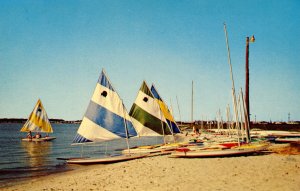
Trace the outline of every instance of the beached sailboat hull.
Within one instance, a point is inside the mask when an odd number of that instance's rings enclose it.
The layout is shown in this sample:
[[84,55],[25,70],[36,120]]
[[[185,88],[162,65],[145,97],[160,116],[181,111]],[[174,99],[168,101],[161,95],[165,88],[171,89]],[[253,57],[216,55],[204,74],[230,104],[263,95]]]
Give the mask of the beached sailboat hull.
[[128,154],[133,153],[135,154],[140,153],[169,153],[180,147],[185,146],[189,143],[172,143],[170,144],[165,144],[167,145],[162,144],[158,145],[152,145],[142,146],[134,148],[129,149],[125,149],[121,152],[124,154]]
[[275,139],[275,142],[282,143],[300,143],[300,136],[298,137],[292,137],[278,138]]
[[158,148],[148,149],[144,148],[146,149],[141,148],[131,149],[130,150],[126,149],[121,152],[125,154],[132,153],[136,154],[141,153],[157,153],[161,152],[162,153],[170,151],[174,151],[174,150],[179,147],[173,146],[173,147],[165,148]]
[[171,156],[172,157],[196,158],[205,157],[221,157],[236,156],[252,154],[258,152],[265,150],[268,146],[267,144],[263,144],[265,145],[253,146],[249,146],[243,147],[243,146],[235,148],[229,149],[217,149],[199,150],[189,151],[179,152],[177,151],[172,153]]
[[55,137],[45,137],[43,138],[23,138],[22,141],[33,142],[42,142],[51,141],[57,138]]
[[69,164],[78,164],[82,165],[97,164],[104,164],[120,162],[137,159],[142,158],[147,156],[149,156],[145,154],[143,155],[140,154],[136,155],[128,155],[112,156],[100,158],[95,158],[77,159],[70,159],[65,161]]

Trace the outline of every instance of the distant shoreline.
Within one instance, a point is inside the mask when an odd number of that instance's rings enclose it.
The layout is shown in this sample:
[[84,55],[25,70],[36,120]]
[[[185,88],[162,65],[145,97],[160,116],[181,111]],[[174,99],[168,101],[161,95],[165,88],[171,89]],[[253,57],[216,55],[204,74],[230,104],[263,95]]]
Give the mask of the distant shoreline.
[[[296,121],[292,123],[283,122],[277,123],[279,122],[255,122],[257,123],[251,122],[251,129],[271,130],[275,130],[296,131],[300,131],[300,121]],[[205,120],[201,126],[201,121],[196,121],[195,126],[195,127],[200,129],[202,128],[204,129],[217,128],[217,123],[216,121],[212,121],[206,122]],[[80,124],[82,120],[69,120],[69,121],[62,119],[49,119],[50,123],[63,124]],[[27,119],[23,118],[0,118],[0,124],[3,123],[25,123]],[[188,122],[182,122],[178,121],[176,122],[181,128],[185,129],[189,129],[192,125]],[[226,128],[226,122],[224,122],[222,127]]]
[[[27,119],[23,118],[0,118],[0,123],[24,123],[28,120]],[[49,119],[50,123],[59,123],[66,124],[64,123],[71,124],[77,124],[81,123],[81,120],[76,120],[68,121],[61,119]]]
[[[297,120],[297,122],[289,122],[291,123],[283,122],[251,122],[250,129],[271,130],[290,131],[296,131],[300,132],[300,124]],[[199,121],[194,124],[195,128],[200,129],[217,129],[218,127],[217,121],[209,122],[203,122],[203,124]],[[191,124],[189,123],[183,123],[177,122],[177,123],[181,128],[182,129],[191,129]],[[222,125],[225,130],[227,127],[227,123],[225,122],[222,123],[224,124],[219,124],[221,127]]]

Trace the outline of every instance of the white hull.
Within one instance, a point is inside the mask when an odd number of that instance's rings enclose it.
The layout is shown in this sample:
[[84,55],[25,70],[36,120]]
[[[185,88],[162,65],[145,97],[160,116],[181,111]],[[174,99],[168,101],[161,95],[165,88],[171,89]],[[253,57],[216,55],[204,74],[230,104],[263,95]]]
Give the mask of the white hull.
[[239,147],[231,149],[223,149],[225,150],[220,149],[216,149],[200,150],[191,151],[181,152],[173,152],[171,155],[171,157],[183,157],[187,158],[206,157],[219,157],[234,156],[251,154],[257,152],[264,150],[269,146],[267,145],[262,145],[264,146],[252,147],[248,147],[242,148],[244,147]]
[[107,157],[99,158],[95,158],[77,159],[70,159],[65,161],[69,164],[80,164],[84,165],[93,164],[102,164],[113,163],[125,161],[141,158],[148,156],[149,155],[123,155],[119,156]]
[[[147,153],[163,153],[171,151],[173,151],[183,144],[178,143],[176,144],[164,145],[156,147],[154,146],[143,146],[131,149],[126,149],[121,152],[124,154],[130,154]],[[148,147],[150,148],[147,148]]]
[[57,138],[55,137],[45,137],[41,138],[30,138],[32,139],[28,138],[23,138],[22,141],[33,142],[40,142],[51,141]]
[[300,138],[294,137],[296,138],[291,137],[289,138],[276,138],[275,140],[276,142],[285,143],[298,143],[296,142],[300,143]]

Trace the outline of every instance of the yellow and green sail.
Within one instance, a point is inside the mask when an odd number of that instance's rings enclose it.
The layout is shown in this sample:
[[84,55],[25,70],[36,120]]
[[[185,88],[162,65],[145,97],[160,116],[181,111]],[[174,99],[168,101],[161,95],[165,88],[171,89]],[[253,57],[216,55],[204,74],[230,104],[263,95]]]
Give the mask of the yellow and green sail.
[[136,99],[129,113],[131,117],[137,131],[140,136],[152,136],[167,135],[171,135],[172,133],[171,129],[167,123],[165,118],[163,114],[160,109],[160,107],[154,97],[151,91],[147,85],[145,81],[144,80],[141,86]]

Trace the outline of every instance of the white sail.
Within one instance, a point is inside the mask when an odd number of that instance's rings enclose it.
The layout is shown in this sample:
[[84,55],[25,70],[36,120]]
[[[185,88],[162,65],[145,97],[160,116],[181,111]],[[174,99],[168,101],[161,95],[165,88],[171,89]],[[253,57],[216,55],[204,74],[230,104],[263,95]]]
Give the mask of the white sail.
[[81,124],[73,141],[74,143],[95,142],[109,140],[119,138],[125,138],[137,135],[130,118],[124,106],[122,101],[117,93],[112,86],[103,69],[98,80],[92,97],[86,111]]

